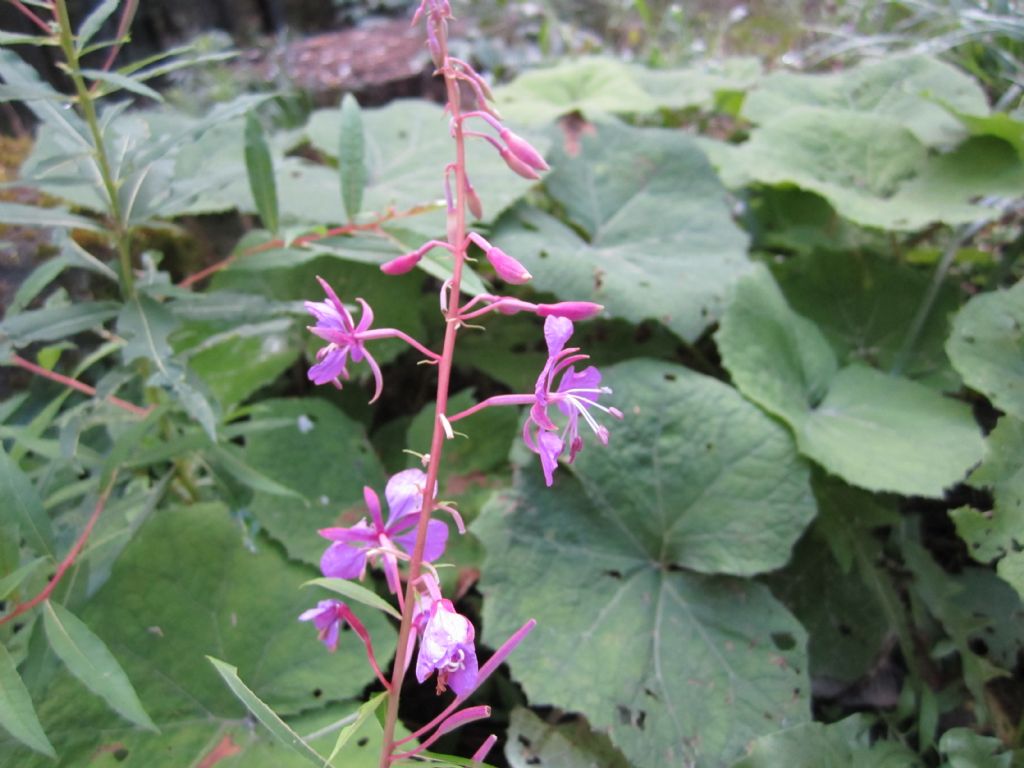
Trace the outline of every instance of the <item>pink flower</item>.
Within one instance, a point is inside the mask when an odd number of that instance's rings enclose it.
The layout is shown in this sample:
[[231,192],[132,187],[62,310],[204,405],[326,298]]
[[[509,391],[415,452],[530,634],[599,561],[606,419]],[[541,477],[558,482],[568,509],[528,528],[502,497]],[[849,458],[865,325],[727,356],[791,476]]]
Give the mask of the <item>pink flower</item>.
[[456,611],[449,599],[429,600],[429,606],[417,617],[421,632],[420,647],[416,667],[416,679],[421,683],[437,671],[437,693],[443,693],[449,685],[459,696],[468,695],[476,686],[478,674],[478,665],[474,642],[475,633],[472,623]]
[[303,612],[299,617],[299,621],[312,621],[318,632],[318,636],[330,652],[337,650],[340,628],[344,622],[348,607],[341,601],[330,599],[319,601],[317,607]]

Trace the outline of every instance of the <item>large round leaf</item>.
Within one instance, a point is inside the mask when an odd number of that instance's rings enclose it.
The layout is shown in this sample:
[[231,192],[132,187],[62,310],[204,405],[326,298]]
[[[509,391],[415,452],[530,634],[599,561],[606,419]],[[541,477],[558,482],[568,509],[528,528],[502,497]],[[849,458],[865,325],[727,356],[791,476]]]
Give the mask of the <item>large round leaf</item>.
[[635,128],[606,122],[584,132],[576,155],[561,146],[552,152],[553,171],[544,179],[548,192],[563,209],[569,224],[533,208],[519,207],[499,223],[495,240],[508,253],[521,260],[534,275],[533,286],[567,300],[589,299],[604,304],[612,315],[635,321],[656,318],[686,340],[693,340],[720,315],[733,283],[748,270],[745,235],[733,224],[724,189],[695,141],[677,131]]
[[271,535],[283,543],[289,555],[316,565],[328,543],[316,533],[319,529],[341,524],[350,525],[369,514],[363,502],[363,486],[371,486],[381,493],[384,483],[384,473],[361,426],[324,399],[263,400],[255,409],[255,415],[279,426],[252,434],[247,440],[245,459],[254,468],[278,482],[300,490],[304,500],[259,492],[252,502],[252,512]]
[[976,296],[961,309],[954,322],[953,332],[947,344],[947,351],[955,367],[968,385],[989,397],[997,407],[1024,421],[1024,280],[1009,289]]
[[521,470],[511,490],[493,499],[474,528],[488,549],[482,580],[486,641],[494,646],[530,616],[540,623],[509,661],[532,701],[583,712],[596,729],[608,729],[614,742],[638,768],[686,764],[725,765],[755,736],[808,719],[808,693],[803,628],[757,583],[728,577],[700,575],[689,569],[747,574],[783,565],[792,544],[814,513],[806,471],[784,430],[743,401],[730,387],[682,368],[654,362],[632,362],[609,369],[606,379],[627,419],[614,427],[609,447],[588,446],[578,459],[576,473],[564,472],[548,490],[534,465]]

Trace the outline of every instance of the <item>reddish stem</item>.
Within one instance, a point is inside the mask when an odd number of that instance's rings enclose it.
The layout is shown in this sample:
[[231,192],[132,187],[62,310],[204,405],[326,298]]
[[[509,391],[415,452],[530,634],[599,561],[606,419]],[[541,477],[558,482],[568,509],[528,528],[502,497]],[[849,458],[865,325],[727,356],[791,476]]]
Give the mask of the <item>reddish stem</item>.
[[30,610],[40,603],[48,599],[81,551],[93,528],[104,508],[115,483],[117,475],[117,470],[115,470],[107,486],[102,492],[90,517],[78,538],[68,553],[58,566],[53,576],[43,590],[31,599],[16,606],[12,612],[0,619],[0,625],[8,622]]
[[21,3],[20,0],[11,0],[12,5],[24,16],[32,23],[46,33],[50,35],[52,31],[48,25],[44,22],[32,11]]
[[[402,211],[389,211],[372,221],[360,224],[352,223],[330,229],[322,233],[311,233],[295,239],[292,244],[301,246],[331,237],[355,233],[360,231],[379,232],[381,225],[394,220],[422,214],[432,209],[432,205],[421,205]],[[275,239],[250,248],[240,253],[235,253],[181,280],[178,287],[188,287],[226,268],[238,258],[253,255],[287,245],[283,239]]]
[[[96,389],[77,380],[49,370],[35,364],[17,355],[12,355],[12,362],[17,365],[35,374],[91,396],[96,396]],[[137,416],[143,418],[149,415],[151,407],[140,407],[112,395],[107,397],[105,401]]]

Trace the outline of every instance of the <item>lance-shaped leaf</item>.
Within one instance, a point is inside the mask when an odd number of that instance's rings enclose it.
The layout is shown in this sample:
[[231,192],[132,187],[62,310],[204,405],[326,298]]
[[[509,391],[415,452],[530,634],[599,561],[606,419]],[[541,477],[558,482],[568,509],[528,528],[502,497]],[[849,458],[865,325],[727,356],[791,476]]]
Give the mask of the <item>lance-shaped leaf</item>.
[[78,303],[65,306],[46,307],[21,313],[5,319],[0,325],[0,347],[10,344],[16,347],[22,347],[35,342],[61,339],[101,325],[118,314],[120,307],[119,303],[106,301]]
[[734,282],[750,268],[746,253],[746,238],[733,222],[723,187],[695,142],[678,131],[633,128],[606,122],[583,134],[577,155],[559,145],[550,158],[554,169],[545,179],[546,189],[565,212],[571,226],[537,209],[521,207],[500,221],[493,242],[522,262],[533,275],[532,286],[563,299],[590,300],[603,304],[612,315],[634,321],[657,319],[687,341],[695,340],[721,314]]
[[111,707],[125,718],[146,729],[156,730],[156,726],[146,712],[128,678],[117,661],[104,644],[84,623],[61,605],[47,601],[43,608],[44,625],[51,648],[67,667],[69,671],[94,693],[104,699]]
[[1009,289],[976,295],[962,308],[954,320],[952,333],[947,343],[947,351],[954,366],[969,386],[990,398],[994,406],[1024,421],[1024,342],[1024,280]]
[[338,157],[342,202],[347,216],[350,221],[360,212],[363,194],[368,178],[365,161],[365,144],[364,131],[360,107],[354,96],[350,93],[343,98],[340,110],[340,131]]
[[53,748],[46,736],[35,712],[29,693],[19,675],[13,660],[2,643],[0,643],[0,726],[20,742],[34,750],[50,757],[56,756]]
[[740,284],[733,302],[723,319],[716,337],[725,365],[742,393],[791,425],[801,452],[850,483],[872,490],[891,491],[910,495],[941,496],[945,488],[961,480],[984,453],[984,442],[968,407],[916,383],[856,364],[837,371],[835,357],[818,328],[791,310],[766,269],[761,269]]
[[278,203],[274,169],[269,147],[260,120],[251,113],[246,117],[244,154],[250,189],[258,212],[265,227],[272,232],[276,233],[278,229]]
[[6,202],[0,202],[0,223],[34,227],[55,227],[81,229],[96,232],[104,232],[103,228],[95,221],[69,212],[61,208],[49,208]]
[[43,507],[42,502],[32,483],[12,458],[4,450],[0,450],[0,525],[15,525],[20,534],[37,554],[55,555],[52,529],[50,520]]
[[485,641],[493,646],[509,635],[525,615],[538,619],[537,627],[508,660],[534,704],[550,704],[583,713],[594,728],[607,732],[633,765],[726,765],[756,736],[809,719],[804,630],[764,587],[752,581],[694,572],[749,574],[780,566],[815,511],[806,470],[785,430],[720,382],[676,366],[652,362],[632,362],[609,368],[605,379],[626,419],[613,425],[609,446],[588,445],[577,459],[574,472],[560,472],[552,489],[546,489],[539,468],[532,463],[519,472],[512,490],[494,497],[473,529],[489,551],[483,567]]

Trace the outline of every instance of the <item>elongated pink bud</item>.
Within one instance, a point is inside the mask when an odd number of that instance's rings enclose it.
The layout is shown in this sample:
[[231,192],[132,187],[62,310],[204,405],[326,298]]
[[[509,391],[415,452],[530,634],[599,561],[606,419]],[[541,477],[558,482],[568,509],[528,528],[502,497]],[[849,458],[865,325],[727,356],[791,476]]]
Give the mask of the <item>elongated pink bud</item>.
[[418,251],[414,251],[395,258],[385,263],[380,266],[381,271],[389,275],[400,275],[410,272],[419,262],[422,258],[423,254]]
[[530,280],[532,276],[521,263],[498,248],[493,246],[485,252],[485,256],[494,268],[499,277],[508,284],[523,284]]
[[491,708],[485,705],[481,705],[468,708],[457,712],[444,720],[439,726],[435,735],[440,736],[470,722],[490,717],[491,712]]
[[580,320],[587,319],[596,315],[605,309],[602,305],[596,303],[581,301],[570,301],[551,304],[537,304],[536,314],[541,317],[553,316],[566,318],[572,320]]
[[483,219],[483,209],[480,199],[468,178],[467,177],[465,185],[466,200],[470,211],[476,219]]
[[510,169],[522,177],[531,180],[536,180],[540,178],[538,173],[529,165],[513,154],[509,148],[505,147],[498,151],[500,155]]
[[499,136],[505,143],[513,155],[528,166],[539,171],[548,170],[549,166],[540,154],[524,139],[506,128],[502,127],[499,131]]
[[497,741],[497,736],[491,733],[474,754],[471,759],[474,765],[481,763],[485,760],[490,751]]

